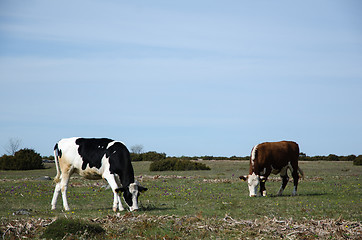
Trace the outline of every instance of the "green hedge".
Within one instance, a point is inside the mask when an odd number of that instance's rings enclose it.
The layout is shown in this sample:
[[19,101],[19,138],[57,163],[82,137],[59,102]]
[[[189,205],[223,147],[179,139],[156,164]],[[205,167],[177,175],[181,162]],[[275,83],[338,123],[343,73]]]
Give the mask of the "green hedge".
[[4,155],[0,158],[0,169],[3,170],[23,170],[40,169],[44,168],[42,157],[32,149],[21,149],[14,154],[14,156]]
[[168,158],[164,159],[152,162],[150,166],[150,171],[177,171],[198,170],[210,170],[210,168],[204,164],[202,163],[197,162],[193,162],[189,160],[182,160],[175,158]]

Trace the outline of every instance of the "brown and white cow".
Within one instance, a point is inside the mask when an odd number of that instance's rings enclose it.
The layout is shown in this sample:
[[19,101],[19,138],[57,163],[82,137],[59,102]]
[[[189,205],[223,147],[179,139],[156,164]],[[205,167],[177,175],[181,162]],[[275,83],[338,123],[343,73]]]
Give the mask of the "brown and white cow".
[[134,171],[131,163],[130,154],[124,143],[105,138],[67,138],[61,140],[55,145],[54,150],[57,174],[54,180],[56,185],[51,205],[53,210],[56,208],[56,204],[59,193],[62,192],[63,204],[65,210],[69,210],[66,194],[68,182],[72,173],[77,173],[87,179],[106,179],[112,189],[114,195],[113,210],[117,212],[117,206],[120,211],[124,210],[119,194],[123,193],[123,197],[131,212],[138,209],[138,199],[139,193],[148,190],[141,186],[134,178]]
[[253,197],[257,196],[257,188],[260,184],[260,191],[259,195],[266,196],[266,192],[265,183],[268,177],[271,173],[276,174],[280,173],[282,180],[282,184],[278,193],[281,196],[289,180],[287,170],[290,169],[294,182],[294,188],[292,194],[293,196],[297,194],[297,188],[299,177],[299,173],[304,177],[303,171],[298,167],[299,147],[297,143],[290,141],[282,141],[280,142],[267,142],[259,144],[253,147],[251,154],[250,161],[249,175],[245,176],[240,176],[239,178],[245,181],[247,180],[249,188],[249,196]]

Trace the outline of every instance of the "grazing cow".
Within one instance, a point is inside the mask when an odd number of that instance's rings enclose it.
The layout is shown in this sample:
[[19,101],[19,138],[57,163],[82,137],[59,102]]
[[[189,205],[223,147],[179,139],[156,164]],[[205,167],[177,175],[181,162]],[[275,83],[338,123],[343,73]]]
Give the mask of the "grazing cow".
[[281,196],[288,182],[289,178],[287,173],[288,167],[291,171],[294,182],[294,189],[292,194],[293,196],[297,194],[297,188],[299,177],[298,171],[304,177],[303,171],[298,167],[299,147],[297,143],[290,141],[282,141],[280,142],[267,142],[259,144],[253,147],[251,154],[250,161],[249,175],[238,177],[244,181],[248,180],[249,192],[250,197],[255,197],[257,194],[257,188],[260,183],[260,195],[266,196],[265,182],[271,173],[276,174],[280,173],[282,180],[282,184],[278,193]]
[[70,177],[73,173],[77,173],[85,178],[94,180],[103,178],[107,180],[114,194],[113,211],[117,211],[117,204],[120,211],[124,211],[119,194],[123,193],[123,197],[131,212],[138,209],[138,199],[139,193],[148,190],[141,186],[134,178],[134,171],[132,166],[129,152],[124,144],[110,139],[102,138],[98,139],[94,138],[67,138],[59,141],[54,147],[54,151],[57,174],[54,180],[56,185],[53,197],[51,204],[53,209],[55,209],[58,195],[62,192],[63,205],[65,210],[69,211],[66,195],[68,182]]

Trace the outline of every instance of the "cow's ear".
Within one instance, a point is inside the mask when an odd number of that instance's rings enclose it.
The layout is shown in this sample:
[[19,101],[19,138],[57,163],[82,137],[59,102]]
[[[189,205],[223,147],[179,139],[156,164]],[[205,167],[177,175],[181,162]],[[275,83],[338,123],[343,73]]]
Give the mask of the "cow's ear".
[[247,175],[245,176],[239,176],[239,177],[242,181],[246,181],[248,177]]
[[119,189],[118,187],[115,191],[118,193],[125,192],[125,188],[121,187]]
[[148,190],[148,188],[140,186],[138,186],[138,191],[142,193]]

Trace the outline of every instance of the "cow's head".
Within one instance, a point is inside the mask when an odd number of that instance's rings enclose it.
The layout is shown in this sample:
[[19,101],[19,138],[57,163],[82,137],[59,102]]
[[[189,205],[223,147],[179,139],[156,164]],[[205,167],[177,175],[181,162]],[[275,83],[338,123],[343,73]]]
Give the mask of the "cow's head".
[[144,192],[148,190],[147,188],[140,186],[138,182],[136,181],[135,183],[131,183],[128,187],[123,187],[116,189],[117,194],[118,193],[123,192],[123,197],[131,212],[132,211],[137,210],[139,209],[138,204],[138,198],[141,192]]
[[254,172],[252,175],[240,176],[239,178],[244,181],[246,181],[248,182],[249,194],[250,197],[256,197],[257,195],[257,190],[259,185],[261,181],[265,181],[265,177],[263,176],[256,175]]

